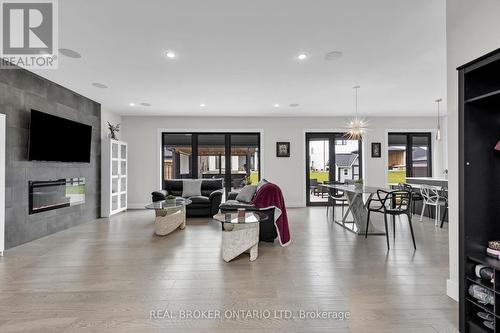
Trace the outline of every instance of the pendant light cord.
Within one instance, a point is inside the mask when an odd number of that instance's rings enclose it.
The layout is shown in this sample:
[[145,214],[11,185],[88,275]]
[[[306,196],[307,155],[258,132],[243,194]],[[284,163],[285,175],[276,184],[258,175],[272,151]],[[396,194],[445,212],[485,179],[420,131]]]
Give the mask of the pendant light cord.
[[437,112],[438,110],[437,119],[437,124],[439,130],[440,128],[440,103],[442,100],[441,98],[436,100],[437,106]]
[[358,89],[361,87],[358,85],[354,86],[353,89],[355,89],[355,114],[357,118],[358,115]]

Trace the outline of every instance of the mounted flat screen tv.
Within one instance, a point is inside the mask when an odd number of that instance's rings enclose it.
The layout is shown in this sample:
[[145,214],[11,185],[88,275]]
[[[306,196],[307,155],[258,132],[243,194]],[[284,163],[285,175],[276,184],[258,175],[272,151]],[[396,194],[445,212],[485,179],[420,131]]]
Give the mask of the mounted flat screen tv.
[[28,160],[34,161],[80,162],[89,163],[91,155],[91,145],[92,127],[87,125],[31,109],[31,118],[29,130],[28,151]]

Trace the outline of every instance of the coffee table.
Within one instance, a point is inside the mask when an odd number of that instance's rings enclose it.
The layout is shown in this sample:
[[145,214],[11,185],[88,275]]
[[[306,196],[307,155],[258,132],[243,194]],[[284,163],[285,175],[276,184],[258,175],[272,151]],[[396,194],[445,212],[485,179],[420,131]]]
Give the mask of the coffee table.
[[269,219],[267,215],[261,212],[238,210],[234,212],[220,213],[216,214],[213,218],[222,224],[222,257],[224,261],[228,262],[245,252],[250,252],[250,261],[256,260],[258,256],[259,230],[259,222]]
[[154,209],[156,218],[155,219],[155,234],[161,236],[166,235],[170,233],[179,227],[184,230],[186,223],[186,214],[185,207],[191,203],[192,201],[188,199],[180,198],[175,199],[177,200],[171,202],[163,201],[154,202],[150,204],[145,206],[146,209]]

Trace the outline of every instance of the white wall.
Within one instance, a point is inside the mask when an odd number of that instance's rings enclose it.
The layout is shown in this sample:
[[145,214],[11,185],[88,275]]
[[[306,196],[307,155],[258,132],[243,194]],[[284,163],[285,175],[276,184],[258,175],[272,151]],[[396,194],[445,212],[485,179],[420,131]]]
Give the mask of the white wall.
[[450,195],[449,204],[450,228],[449,232],[450,256],[450,278],[447,283],[448,295],[458,300],[458,164],[458,76],[456,68],[465,63],[500,47],[500,0],[483,0],[479,1],[463,0],[447,0],[447,62],[448,129],[449,146],[448,144],[449,178],[450,182],[449,187]]
[[[109,121],[112,125],[121,124],[122,122],[122,116],[106,110],[102,109],[101,110],[101,140],[108,138],[109,132],[108,126],[107,122]],[[117,138],[121,138],[121,129],[117,134]]]
[[[283,117],[234,117],[230,118],[208,117],[144,117],[124,116],[122,138],[129,143],[129,199],[128,206],[132,208],[142,208],[150,199],[150,193],[160,187],[160,150],[159,129],[191,130],[248,131],[261,131],[261,163],[262,175],[282,188],[288,206],[305,206],[305,131],[325,131],[340,132],[345,130],[346,118],[304,117],[299,118]],[[387,130],[419,130],[426,131],[435,130],[436,118],[422,117],[415,118],[403,117],[382,117],[368,119],[370,128],[363,145],[363,177],[369,185],[386,186],[387,154]],[[291,158],[276,158],[275,146],[277,141],[291,142]],[[442,150],[441,143],[433,147],[434,161],[434,175],[441,175],[442,166],[437,161],[443,160],[439,156]],[[370,157],[370,142],[382,142],[382,158],[374,159]]]

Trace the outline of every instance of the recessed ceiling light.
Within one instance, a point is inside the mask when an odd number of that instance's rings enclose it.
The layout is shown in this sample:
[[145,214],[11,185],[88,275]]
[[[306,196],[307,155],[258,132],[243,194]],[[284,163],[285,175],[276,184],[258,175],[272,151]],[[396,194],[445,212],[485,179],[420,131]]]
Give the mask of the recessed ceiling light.
[[176,53],[172,51],[166,51],[165,54],[166,57],[170,59],[172,59],[176,58]]
[[65,56],[71,58],[80,58],[82,57],[81,54],[73,50],[65,48],[59,48],[59,53],[60,53]]
[[97,88],[104,89],[108,88],[108,86],[102,83],[95,82],[91,84],[93,85],[92,86],[96,87]]
[[149,107],[151,106],[151,104],[146,102],[143,102],[139,104],[142,106]]
[[297,107],[300,105],[297,103],[293,103],[288,106],[292,107]]
[[304,60],[308,59],[309,56],[305,53],[301,53],[297,55],[297,59],[300,61],[304,61]]
[[207,106],[203,103],[199,105],[201,106],[199,107],[203,107]]
[[325,60],[330,61],[338,59],[342,57],[343,55],[344,54],[340,51],[331,51],[325,55]]
[[274,104],[275,109],[276,108],[279,108],[280,106],[280,104]]
[[135,107],[135,103],[131,102],[130,104],[129,102],[129,106],[133,107],[134,105]]

